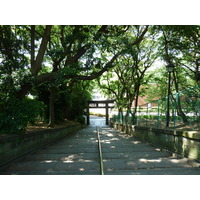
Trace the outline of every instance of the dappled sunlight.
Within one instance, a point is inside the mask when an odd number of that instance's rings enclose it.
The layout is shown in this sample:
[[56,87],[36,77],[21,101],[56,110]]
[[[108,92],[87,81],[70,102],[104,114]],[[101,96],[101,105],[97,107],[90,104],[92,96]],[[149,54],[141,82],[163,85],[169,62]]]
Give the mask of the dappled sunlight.
[[127,140],[131,138],[131,136],[127,135],[123,134],[125,135],[119,135],[120,137]]
[[62,158],[61,161],[72,161],[79,158],[79,156],[77,154],[73,154]]
[[158,151],[160,151],[158,152],[162,151],[160,148],[156,148],[153,150]]
[[108,140],[115,141],[119,141],[120,139],[115,137],[111,139]]
[[65,163],[71,163],[75,162],[71,160],[68,160],[64,161],[61,162]]
[[54,163],[59,161],[53,160],[43,160],[45,161],[40,161],[40,163]]
[[141,162],[146,163],[151,162],[152,163],[153,162],[158,163],[162,161],[161,159],[148,159],[142,158],[138,160]]
[[188,161],[184,158],[182,159],[170,159],[169,161],[173,163],[186,163]]
[[84,162],[88,163],[95,162],[93,160],[85,159],[80,159],[76,161],[80,162]]
[[191,148],[189,151],[189,153],[188,153],[191,158],[197,158],[199,153],[198,147],[193,147],[195,148]]
[[[109,128],[104,128],[98,127],[99,131],[102,150],[102,157],[104,168],[104,174],[109,175],[122,174],[120,175],[153,174],[167,174],[174,173],[172,174],[185,173],[190,173],[191,170],[189,165],[186,160],[181,157],[174,157],[171,152],[161,148],[153,146],[149,143],[145,143],[126,134],[113,131]],[[22,174],[26,172],[22,171],[30,168],[33,172],[33,174],[54,174],[79,175],[100,174],[100,168],[98,146],[97,131],[97,127],[90,128],[83,130],[73,137],[51,146],[44,151],[40,152],[41,153],[33,158],[30,156],[27,160],[28,162],[23,166],[15,166],[15,170],[13,174]],[[194,170],[194,173],[199,174],[200,172]],[[31,173],[28,169],[26,173]]]
[[132,144],[141,144],[141,142],[139,141],[131,141]]
[[113,137],[114,135],[110,133],[106,134],[108,137]]

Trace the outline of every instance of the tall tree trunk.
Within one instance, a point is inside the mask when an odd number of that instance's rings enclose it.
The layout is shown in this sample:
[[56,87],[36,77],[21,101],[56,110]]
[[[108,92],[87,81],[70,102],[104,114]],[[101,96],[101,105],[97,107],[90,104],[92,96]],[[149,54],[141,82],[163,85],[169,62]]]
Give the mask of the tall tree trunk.
[[[180,99],[178,97],[177,107],[178,115],[181,116],[182,119],[184,123],[187,123],[188,121],[186,116],[182,110],[181,105]],[[168,42],[167,37],[164,30],[163,29],[163,34],[165,42],[164,47],[165,47],[166,57],[166,61],[169,63],[171,63],[171,60],[168,52],[168,48],[169,40]],[[173,75],[174,79],[175,87],[177,94],[179,91],[177,81],[176,76],[174,71],[173,70]]]
[[[121,119],[123,123],[123,109],[121,107],[118,109],[119,119],[120,121]],[[121,116],[121,117],[120,118],[120,116]]]
[[[33,75],[37,75],[41,69],[44,56],[50,36],[52,26],[51,25],[47,25],[45,29],[41,43],[39,48],[38,53],[35,60],[34,61],[34,65],[31,66],[31,72]],[[31,32],[33,31],[32,29]]]
[[[39,72],[41,69],[42,64],[45,52],[47,48],[47,46],[50,36],[52,26],[48,25],[45,30],[43,35],[42,42],[41,42],[39,50],[37,54],[36,59],[35,58],[35,50],[34,46],[35,42],[35,26],[31,26],[31,67],[30,72],[31,70],[32,75],[36,76]],[[35,83],[35,82],[32,81],[32,83],[28,82],[21,86],[21,88],[17,93],[17,95],[18,99],[22,100],[25,96],[28,93]]]
[[31,28],[31,67],[32,69],[34,65],[35,55],[35,25],[32,25]]
[[140,84],[138,84],[137,88],[136,86],[135,97],[135,101],[134,110],[132,114],[132,122],[134,126],[136,123],[136,114],[138,105],[138,101],[139,95]]
[[51,86],[50,90],[50,94],[49,109],[49,122],[48,126],[51,127],[53,127],[55,124],[55,104],[56,88],[53,86]]
[[[183,121],[183,123],[187,123],[188,121],[186,116],[182,109],[181,104],[181,102],[179,97],[178,95],[178,99],[176,103],[177,103],[177,112],[180,117],[181,115],[181,117]],[[179,93],[179,90],[177,80],[175,73],[174,71],[173,73],[174,81],[175,85],[176,93]]]

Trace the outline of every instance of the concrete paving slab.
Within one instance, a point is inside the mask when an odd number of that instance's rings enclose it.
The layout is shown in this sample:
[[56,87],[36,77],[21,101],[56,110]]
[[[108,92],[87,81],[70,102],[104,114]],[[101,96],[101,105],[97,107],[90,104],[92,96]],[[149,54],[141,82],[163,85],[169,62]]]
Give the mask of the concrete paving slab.
[[55,171],[62,171],[69,170],[73,171],[71,170],[80,171],[86,171],[99,169],[100,171],[99,167],[99,163],[95,163],[95,165],[93,162],[93,166],[91,162],[76,162],[72,163],[68,162],[64,163],[63,162],[59,162],[59,164],[58,162],[54,168]]
[[[187,159],[178,158],[174,158],[170,152],[164,151],[160,151],[159,148],[152,146],[148,143],[144,143],[127,135],[120,133],[117,131],[105,126],[100,128],[102,131],[100,135],[102,147],[102,153],[104,164],[105,175],[156,175],[177,175],[200,175],[200,168],[191,166],[187,161]],[[81,130],[48,147],[44,148],[33,154],[28,155],[22,160],[16,162],[0,173],[0,174],[37,175],[95,175],[100,174],[100,168],[98,146],[95,126],[89,126]]]
[[108,160],[104,160],[103,164],[104,162],[104,168],[105,170],[110,169],[114,169],[112,170],[119,169],[125,169],[126,167],[126,163],[124,159],[110,159]]
[[9,172],[10,171],[33,171],[44,170],[48,171],[49,170],[53,170],[55,167],[56,166],[56,162],[48,161],[43,161],[37,162],[33,161],[30,161],[26,162],[17,162],[13,165],[9,167],[8,167],[7,171]]

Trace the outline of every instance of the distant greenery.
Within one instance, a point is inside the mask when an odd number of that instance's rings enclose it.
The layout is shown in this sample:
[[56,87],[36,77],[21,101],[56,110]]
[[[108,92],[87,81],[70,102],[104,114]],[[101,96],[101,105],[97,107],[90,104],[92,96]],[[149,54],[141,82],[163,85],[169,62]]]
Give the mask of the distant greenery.
[[101,113],[98,113],[90,112],[90,115],[92,115],[100,117],[106,117],[106,115]]

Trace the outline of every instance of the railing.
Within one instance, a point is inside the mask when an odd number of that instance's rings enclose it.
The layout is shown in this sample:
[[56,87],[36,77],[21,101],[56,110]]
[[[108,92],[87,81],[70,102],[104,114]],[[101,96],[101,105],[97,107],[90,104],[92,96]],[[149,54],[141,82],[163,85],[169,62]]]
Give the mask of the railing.
[[[170,102],[170,108],[169,113],[170,111],[169,127],[173,128],[182,126],[183,124],[187,124],[200,123],[200,87],[195,87],[169,96]],[[161,98],[157,100],[141,105],[137,107],[137,111],[134,117],[132,116],[130,112],[125,113],[116,115],[113,116],[113,121],[122,123],[133,124],[141,126],[166,127],[167,98],[169,97]]]
[[101,146],[100,133],[100,127],[97,126],[96,129],[97,134],[98,146],[99,154],[100,168],[100,174],[103,175],[104,175],[104,168],[103,163],[102,150]]

